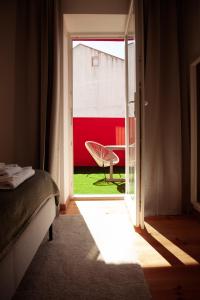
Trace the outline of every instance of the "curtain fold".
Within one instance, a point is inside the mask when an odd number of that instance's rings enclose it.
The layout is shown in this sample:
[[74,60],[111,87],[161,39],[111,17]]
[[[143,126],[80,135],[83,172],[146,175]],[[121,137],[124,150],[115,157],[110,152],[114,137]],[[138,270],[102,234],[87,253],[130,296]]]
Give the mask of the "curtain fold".
[[49,171],[55,180],[59,177],[59,166],[60,156],[61,138],[60,134],[62,125],[59,117],[61,113],[61,80],[60,76],[61,70],[61,16],[60,12],[59,1],[53,0],[49,0],[47,1],[43,1],[41,10],[41,112],[40,116],[41,118],[40,135],[41,139],[40,144],[40,167]]
[[182,159],[181,155],[182,151],[181,134],[181,116],[180,93],[180,77],[179,62],[178,41],[176,1],[170,0],[168,1],[152,0],[144,2],[144,27],[145,41],[144,52],[145,74],[145,97],[144,102],[142,151],[142,196],[145,202],[145,215],[178,214],[181,212],[181,208],[182,188],[181,184],[182,168]]
[[60,0],[32,0],[28,1],[24,0],[17,0],[16,35],[16,53],[15,57],[16,63],[16,77],[15,122],[15,134],[16,138],[15,149],[15,158],[16,162],[22,165],[31,165],[35,168],[43,169],[49,172],[60,188],[62,197],[61,202],[65,202],[63,191],[64,189],[63,171],[62,164],[64,158],[62,133],[64,124],[63,116],[63,104],[61,82],[61,78],[62,66],[61,62],[62,56],[62,21],[60,4]]

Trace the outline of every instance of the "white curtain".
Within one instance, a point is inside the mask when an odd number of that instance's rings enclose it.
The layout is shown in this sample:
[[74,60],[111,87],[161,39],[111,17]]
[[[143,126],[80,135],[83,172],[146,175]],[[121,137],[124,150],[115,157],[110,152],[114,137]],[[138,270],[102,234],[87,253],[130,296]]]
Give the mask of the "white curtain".
[[142,196],[145,202],[145,215],[179,214],[181,212],[182,190],[181,182],[182,170],[181,163],[182,165],[181,122],[180,85],[178,46],[177,17],[176,12],[176,2],[172,0],[166,1],[154,0],[145,2],[144,11],[145,45],[144,49],[145,59],[145,97],[143,105],[144,109],[144,113],[142,117],[143,124],[142,143]]
[[59,0],[32,0],[28,1],[24,0],[16,0],[17,13],[16,14],[16,72],[15,76],[16,80],[15,101],[15,135],[16,139],[14,151],[15,155],[15,161],[22,165],[31,165],[35,168],[44,169],[50,173],[60,189],[61,197],[61,202],[64,203],[66,198],[64,191],[64,169],[63,165],[64,159],[64,125],[67,123],[63,116],[64,105],[63,101],[62,84],[62,16]]
[[65,203],[66,199],[66,171],[64,167],[64,160],[65,154],[64,150],[65,132],[64,127],[67,121],[64,118],[64,103],[62,85],[62,73],[63,69],[62,62],[62,49],[63,45],[62,24],[62,16],[61,12],[60,1],[54,0],[46,0],[42,12],[42,17],[44,21],[42,24],[42,30],[43,34],[42,41],[42,52],[43,62],[41,66],[42,79],[41,100],[41,111],[44,111],[41,115],[41,144],[40,142],[41,150],[41,167],[49,172],[57,184],[60,190],[60,199],[61,203]]

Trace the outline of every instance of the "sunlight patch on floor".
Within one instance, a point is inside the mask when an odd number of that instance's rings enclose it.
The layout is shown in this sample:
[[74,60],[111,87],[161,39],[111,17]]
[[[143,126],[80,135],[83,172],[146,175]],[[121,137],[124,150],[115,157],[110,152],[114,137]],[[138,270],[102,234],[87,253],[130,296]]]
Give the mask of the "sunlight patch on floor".
[[[135,232],[129,217],[127,209],[124,200],[110,201],[93,201],[76,201],[76,204],[88,227],[93,237],[100,252],[98,259],[102,260],[106,263],[123,264],[138,263],[142,266],[170,266],[170,264],[147,242],[137,233]],[[91,252],[88,258],[91,258]]]
[[188,265],[197,265],[200,263],[197,261],[184,251],[168,239],[154,228],[149,224],[146,222],[145,221],[145,226],[147,230],[151,235],[155,239],[162,245],[171,253],[179,259],[183,264]]

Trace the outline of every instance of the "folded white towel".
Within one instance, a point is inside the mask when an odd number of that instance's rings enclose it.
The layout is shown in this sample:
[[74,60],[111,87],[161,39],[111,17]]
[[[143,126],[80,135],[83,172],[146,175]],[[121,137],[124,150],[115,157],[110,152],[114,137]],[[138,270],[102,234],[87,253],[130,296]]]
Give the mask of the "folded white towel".
[[7,165],[6,165],[0,169],[0,176],[11,176],[21,171],[23,169],[19,166],[14,164],[9,164]]
[[2,181],[0,183],[0,189],[13,189],[20,185],[22,183],[26,180],[31,177],[35,174],[35,170],[30,167],[23,167],[21,171],[16,174],[12,176],[8,177]]

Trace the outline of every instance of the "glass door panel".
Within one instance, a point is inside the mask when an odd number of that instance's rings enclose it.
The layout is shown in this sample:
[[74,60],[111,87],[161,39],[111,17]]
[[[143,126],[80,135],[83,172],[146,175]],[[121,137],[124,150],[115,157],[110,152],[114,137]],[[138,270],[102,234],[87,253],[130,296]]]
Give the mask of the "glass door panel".
[[126,55],[125,60],[126,58],[126,195],[125,199],[133,225],[137,223],[136,216],[136,196],[135,198],[136,190],[136,154],[136,129],[135,106],[136,84],[136,68],[135,45],[135,38],[134,31],[135,27],[133,9],[130,14],[128,26],[128,32],[127,30],[125,41]]

